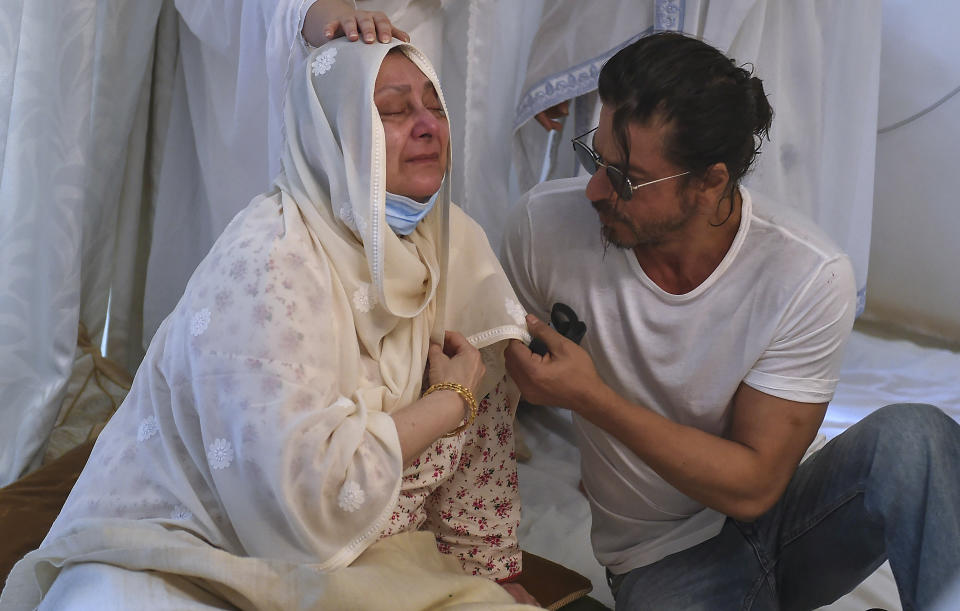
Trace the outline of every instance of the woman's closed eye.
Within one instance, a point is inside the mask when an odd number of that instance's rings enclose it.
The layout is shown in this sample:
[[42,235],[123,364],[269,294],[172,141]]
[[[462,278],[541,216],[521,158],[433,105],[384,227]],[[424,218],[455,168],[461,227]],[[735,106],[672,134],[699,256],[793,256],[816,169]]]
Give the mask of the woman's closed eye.
[[443,108],[438,93],[435,89],[432,84],[427,84],[422,93],[421,101],[428,110],[435,112],[443,112]]
[[395,117],[403,115],[409,111],[410,107],[410,101],[407,92],[400,91],[396,91],[392,88],[387,88],[385,91],[375,94],[374,103],[381,117]]
[[444,109],[436,92],[431,86],[424,95],[423,102],[424,106],[429,110],[435,113],[444,114]]
[[[412,111],[412,107],[409,105],[397,106],[391,105],[378,108],[379,115],[383,118],[396,118],[405,116]],[[424,105],[428,110],[439,117],[445,117],[445,113],[443,107],[438,103]]]

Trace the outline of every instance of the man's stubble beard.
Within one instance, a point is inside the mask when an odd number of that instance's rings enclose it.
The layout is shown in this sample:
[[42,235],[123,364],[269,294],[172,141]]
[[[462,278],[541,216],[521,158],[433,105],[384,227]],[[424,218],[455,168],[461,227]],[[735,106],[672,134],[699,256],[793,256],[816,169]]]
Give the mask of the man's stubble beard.
[[[640,247],[656,246],[662,243],[666,237],[685,226],[696,213],[697,209],[694,201],[690,198],[682,197],[680,210],[675,216],[667,218],[650,221],[642,225],[634,222],[619,211],[615,205],[606,205],[601,208],[606,214],[615,218],[617,224],[609,227],[600,222],[601,240],[605,255],[610,246],[624,250],[628,250]],[[632,240],[624,241],[616,236],[616,225],[620,225],[627,227],[632,235]],[[594,208],[599,209],[595,203]]]

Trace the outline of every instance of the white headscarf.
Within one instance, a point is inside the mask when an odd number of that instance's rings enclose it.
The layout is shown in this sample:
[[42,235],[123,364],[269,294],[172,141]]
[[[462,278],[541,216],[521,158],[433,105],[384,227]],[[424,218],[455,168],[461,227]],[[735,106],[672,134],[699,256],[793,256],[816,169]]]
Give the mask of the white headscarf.
[[[391,49],[398,47],[431,80],[446,111],[440,84],[427,58],[415,47],[395,41],[388,45],[358,45],[336,40],[311,54],[304,68],[309,78],[292,80],[285,110],[286,131],[282,157],[282,173],[275,182],[282,192],[285,212],[295,206],[302,214],[309,231],[327,254],[353,309],[353,320],[362,350],[378,362],[387,388],[384,409],[388,412],[413,401],[418,396],[429,340],[442,344],[444,327],[466,334],[478,348],[511,338],[529,340],[518,302],[478,225],[456,208],[451,208],[449,177],[444,180],[435,207],[406,240],[395,235],[386,222],[384,212],[386,186],[384,131],[373,97],[380,64]],[[494,368],[486,378],[495,382],[504,371],[492,354],[485,359]],[[447,177],[452,172],[448,146]]]

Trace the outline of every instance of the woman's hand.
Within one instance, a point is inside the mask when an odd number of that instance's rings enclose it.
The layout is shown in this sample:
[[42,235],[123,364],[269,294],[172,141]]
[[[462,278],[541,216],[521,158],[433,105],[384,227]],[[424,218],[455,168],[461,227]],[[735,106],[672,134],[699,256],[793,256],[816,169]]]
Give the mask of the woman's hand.
[[542,607],[534,597],[528,593],[522,585],[515,583],[500,584],[514,598],[516,603],[530,605],[537,607]]
[[358,10],[343,0],[318,0],[307,10],[302,31],[303,38],[312,46],[319,46],[337,37],[345,36],[352,41],[362,40],[368,44],[378,40],[386,44],[393,36],[408,43],[411,39],[407,33],[393,26],[390,20],[383,12]]
[[[457,427],[464,418],[464,401],[455,391],[443,390],[423,397],[391,414],[396,425],[405,467],[410,465],[423,451],[441,436]],[[425,376],[429,385],[444,382],[452,382],[465,386],[475,393],[485,371],[480,352],[470,344],[462,334],[447,330],[443,348],[437,344],[430,345]]]
[[475,391],[485,372],[485,368],[479,351],[470,344],[463,335],[455,331],[446,331],[442,349],[438,344],[431,344],[428,355],[427,378],[430,385],[443,382],[455,382]]

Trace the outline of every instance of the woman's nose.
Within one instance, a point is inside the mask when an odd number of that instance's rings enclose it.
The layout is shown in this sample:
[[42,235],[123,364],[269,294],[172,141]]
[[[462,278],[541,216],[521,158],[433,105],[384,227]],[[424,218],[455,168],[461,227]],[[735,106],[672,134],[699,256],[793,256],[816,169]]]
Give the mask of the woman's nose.
[[414,137],[436,137],[443,126],[441,125],[446,122],[446,117],[438,117],[434,111],[424,107],[417,111],[414,124]]

